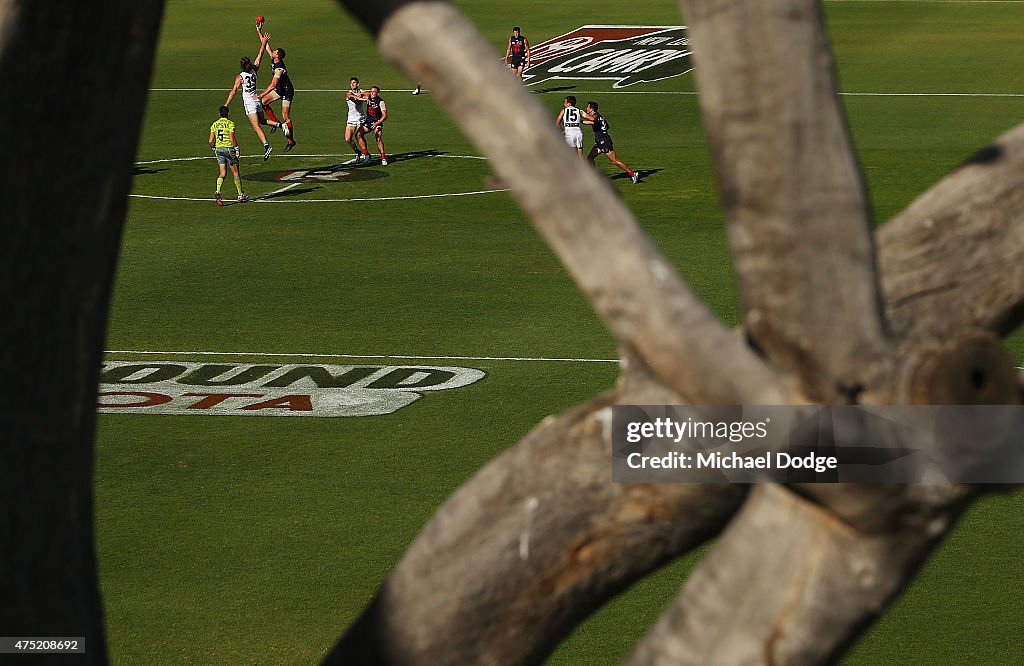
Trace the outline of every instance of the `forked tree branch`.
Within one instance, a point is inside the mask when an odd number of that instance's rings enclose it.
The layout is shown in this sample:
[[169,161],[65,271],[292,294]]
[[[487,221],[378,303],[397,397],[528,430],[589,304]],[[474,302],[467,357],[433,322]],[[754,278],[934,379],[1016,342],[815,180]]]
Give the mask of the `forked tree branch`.
[[1006,133],[925,193],[879,230],[879,258],[883,288],[893,331],[904,338],[943,338],[978,327],[1005,336],[1024,320],[1024,124]]
[[611,405],[676,403],[679,399],[641,374],[627,372],[628,379],[616,392],[540,424],[528,437],[473,476],[433,517],[388,578],[372,604],[331,653],[325,664],[461,665],[470,663],[507,665],[541,663],[574,626],[596,608],[646,574],[715,535],[739,506],[747,489],[736,485],[656,484],[618,484],[611,481]]
[[884,610],[966,505],[967,490],[953,487],[924,501],[896,504],[897,510],[881,509],[890,519],[875,531],[863,531],[841,520],[830,511],[780,486],[767,484],[756,487],[742,509],[667,612],[637,648],[627,663],[646,666],[761,663],[770,664],[829,664],[841,654],[864,627]]
[[[609,408],[616,403],[660,402],[781,403],[794,396],[739,338],[728,333],[697,300],[635,223],[609,186],[559,145],[549,118],[498,64],[496,56],[461,16],[445,3],[395,0],[359,10],[386,54],[430,88],[494,166],[625,349],[638,356],[615,393],[547,422],[469,481],[435,516],[396,567],[373,604],[333,651],[329,661],[372,663],[528,663],[542,658],[585,614],[641,575],[714,534],[732,514],[744,491],[731,486],[616,485],[610,482]],[[808,396],[825,401],[844,401],[885,384],[893,395],[919,389],[926,402],[967,390],[982,395],[1007,391],[1005,359],[982,337],[966,357],[957,349],[929,348],[896,374],[877,283],[867,203],[836,96],[820,10],[809,0],[776,3],[684,2],[699,62],[704,110],[721,183],[752,337],[778,367],[797,376]],[[811,662],[833,658],[886,605],[970,498],[968,488],[949,486],[932,495],[901,488],[871,489],[761,486],[674,605],[634,654],[637,663]],[[757,29],[791,36],[774,60],[792,65],[786,72],[736,57]],[[992,365],[994,382],[981,387],[957,384],[965,358]]]
[[[751,336],[776,364],[799,377],[813,400],[842,403],[884,381],[892,362],[876,277],[868,204],[861,176],[854,157],[842,109],[836,96],[831,57],[817,0],[784,0],[777,2],[736,2],[732,0],[681,0],[693,47],[701,106],[727,218],[730,240]],[[763,39],[765,35],[786,35],[779,39]]]
[[[635,350],[660,381],[692,403],[780,402],[782,396],[775,375],[703,305],[642,230],[610,184],[570,150],[556,132],[552,117],[500,63],[500,58],[466,18],[444,1],[398,2],[381,22],[378,39],[382,52],[415,79],[423,82],[486,157],[618,340]],[[346,0],[345,6],[364,4]]]

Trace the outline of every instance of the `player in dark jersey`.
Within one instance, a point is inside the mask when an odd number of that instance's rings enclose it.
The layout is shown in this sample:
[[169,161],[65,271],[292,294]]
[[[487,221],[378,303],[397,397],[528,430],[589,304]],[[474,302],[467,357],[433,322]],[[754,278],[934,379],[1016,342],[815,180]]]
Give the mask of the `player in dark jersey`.
[[582,123],[593,126],[595,142],[587,158],[595,167],[597,154],[606,154],[611,162],[615,164],[627,173],[631,179],[633,184],[637,184],[639,180],[639,175],[617,158],[609,132],[610,126],[599,112],[599,103],[590,100],[587,105]]
[[380,96],[380,89],[376,86],[372,86],[366,101],[362,124],[359,130],[360,143],[364,151],[365,161],[369,162],[369,152],[366,146],[365,137],[367,133],[373,132],[380,152],[382,166],[388,165],[382,134],[383,130],[383,123],[388,119],[388,113],[385,102]]
[[[269,103],[281,99],[281,113],[284,120],[281,126],[287,141],[285,152],[289,152],[296,144],[294,137],[294,126],[291,118],[290,109],[294,96],[295,91],[284,60],[286,53],[284,48],[272,49],[269,43],[269,33],[264,44],[265,52],[272,57],[272,80],[265,90],[261,94],[261,101],[266,115],[272,122],[279,122]],[[257,24],[257,32],[263,40],[262,25]],[[276,130],[276,126],[272,126],[271,133]]]
[[505,57],[505,61],[513,72],[519,79],[523,80],[523,69],[530,66],[530,48],[529,43],[526,37],[522,35],[519,26],[515,26],[509,39]]

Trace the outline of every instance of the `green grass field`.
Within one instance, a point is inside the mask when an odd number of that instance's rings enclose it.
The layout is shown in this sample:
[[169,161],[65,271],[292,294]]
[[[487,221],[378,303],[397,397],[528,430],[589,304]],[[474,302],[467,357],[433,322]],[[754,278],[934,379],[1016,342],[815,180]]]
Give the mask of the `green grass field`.
[[[615,343],[507,193],[447,196],[484,189],[490,170],[474,148],[427,94],[413,98],[410,82],[378,54],[369,37],[332,2],[168,0],[132,192],[167,199],[131,199],[107,343],[109,360],[240,362],[281,362],[466,366],[486,371],[486,378],[467,387],[431,393],[391,415],[354,418],[199,417],[121,414],[100,417],[96,478],[98,547],[111,657],[121,664],[309,664],[317,662],[358,614],[426,520],[458,485],[542,420],[611,387],[617,367],[609,362],[483,360],[497,358],[615,359]],[[847,112],[879,221],[889,218],[956,165],[1024,117],[1020,73],[1024,68],[1024,3],[825,2]],[[1021,663],[1024,503],[1018,495],[994,497],[974,507],[905,594],[853,650],[847,664]],[[637,187],[618,177],[613,186],[699,294],[731,325],[738,321],[738,299],[692,80],[692,74],[611,92],[611,82],[557,82],[582,99],[600,99],[621,158],[650,174]],[[343,89],[351,75],[382,88],[391,114],[385,137],[391,154],[435,151],[445,155],[395,161],[372,180],[300,185],[266,202],[218,208],[211,201],[217,169],[206,146],[208,128],[233,81],[239,57],[257,51],[252,17],[264,13],[275,45],[284,46],[295,86],[296,151],[285,155],[279,133],[270,162],[262,162],[259,144],[235,103],[243,175],[336,165],[345,159]],[[681,25],[675,2],[609,3],[526,1],[513,5],[494,0],[457,1],[500,52],[514,23],[536,44],[585,24]],[[697,559],[690,556],[640,582],[578,629],[551,660],[556,664],[616,664],[659,615]],[[255,198],[281,189],[282,183],[245,179],[246,191]],[[565,91],[536,95],[554,118]],[[1008,342],[1017,359],[1024,357],[1024,338],[1015,335]],[[401,357],[345,360],[337,354]],[[602,159],[598,167],[612,177],[616,168]],[[402,360],[455,356],[480,360]]]

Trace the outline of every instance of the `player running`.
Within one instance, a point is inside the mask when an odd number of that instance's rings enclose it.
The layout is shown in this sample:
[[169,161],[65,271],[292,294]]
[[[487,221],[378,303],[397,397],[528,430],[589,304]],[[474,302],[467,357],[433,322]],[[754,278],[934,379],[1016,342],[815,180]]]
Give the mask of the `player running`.
[[262,37],[261,49],[253,62],[247,57],[243,57],[240,62],[241,73],[237,75],[233,86],[223,106],[229,106],[236,93],[241,89],[246,114],[255,133],[262,143],[264,150],[264,160],[269,159],[272,149],[260,125],[271,125],[265,118],[256,83],[257,74],[264,53],[263,49],[270,37],[269,33]]
[[514,74],[521,80],[523,79],[523,71],[525,67],[529,67],[531,59],[529,42],[526,37],[522,35],[519,26],[515,26],[509,39],[504,59]]
[[[262,24],[258,23],[256,29],[266,53],[272,57],[273,79],[259,97],[266,116],[271,122],[271,134],[280,126],[287,140],[285,151],[289,153],[296,144],[294,137],[294,128],[290,113],[290,109],[294,96],[295,90],[284,61],[286,51],[282,48],[272,49],[269,42],[270,35],[267,33],[267,40],[263,42]],[[281,110],[284,123],[280,122],[270,106],[271,102],[281,99]]]
[[366,109],[359,132],[360,142],[363,148],[365,162],[370,162],[370,157],[364,136],[370,132],[374,133],[381,158],[381,165],[387,167],[388,163],[382,136],[383,124],[388,118],[388,113],[385,102],[380,96],[380,90],[378,86],[373,86],[366,101]]
[[624,163],[617,158],[609,132],[610,126],[599,112],[599,103],[590,100],[587,105],[583,123],[592,125],[594,132],[595,144],[586,158],[596,167],[596,155],[601,154],[606,154],[611,162],[617,165],[628,174],[634,184],[639,183],[639,176]]
[[208,143],[215,153],[219,168],[219,175],[216,182],[215,201],[218,206],[223,206],[221,188],[226,175],[226,167],[230,166],[234,180],[234,184],[238,193],[237,200],[240,204],[246,202],[250,199],[242,190],[238,163],[240,153],[235,134],[235,124],[228,119],[229,109],[226,105],[219,108],[220,117],[211,125]]
[[345,140],[355,153],[355,158],[357,162],[363,161],[363,156],[367,154],[366,161],[369,161],[367,148],[364,140],[359,131],[363,121],[364,113],[364,106],[369,94],[360,88],[359,78],[355,77],[350,77],[350,89],[346,93],[347,117],[345,135]]
[[558,114],[555,121],[556,125],[560,124],[563,128],[566,142],[571,148],[575,148],[579,157],[583,159],[583,133],[581,124],[583,119],[581,110],[576,107],[577,101],[575,96],[568,96],[564,98],[564,107]]

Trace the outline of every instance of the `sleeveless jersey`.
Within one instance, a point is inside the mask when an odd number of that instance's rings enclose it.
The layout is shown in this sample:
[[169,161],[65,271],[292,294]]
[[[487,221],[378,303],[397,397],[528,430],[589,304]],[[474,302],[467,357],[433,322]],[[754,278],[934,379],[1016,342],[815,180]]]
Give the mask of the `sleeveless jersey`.
[[593,127],[595,138],[605,137],[609,136],[609,125],[605,119],[599,113],[595,115]]
[[287,68],[283,59],[273,64],[274,73],[279,76],[275,90],[282,98],[294,96],[294,88],[289,76]]
[[380,97],[373,99],[368,99],[366,102],[366,124],[368,125],[376,122],[381,119],[383,113],[380,107],[384,100]]
[[255,67],[248,72],[240,72],[240,74],[242,81],[241,89],[243,94],[251,99],[257,99],[258,97],[259,91],[256,83],[258,70]]
[[565,107],[562,119],[562,124],[565,132],[570,133],[580,131],[582,116],[581,112],[576,106],[568,106],[570,107]]
[[514,59],[522,59],[525,55],[525,48],[526,40],[525,36],[521,35],[518,37],[512,35],[509,40],[510,48],[510,56]]

